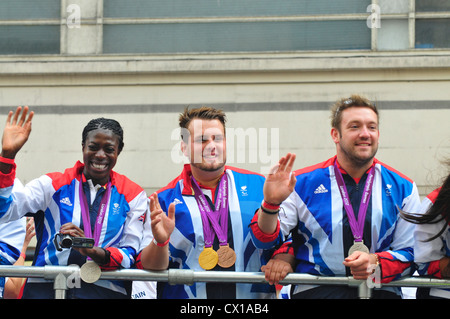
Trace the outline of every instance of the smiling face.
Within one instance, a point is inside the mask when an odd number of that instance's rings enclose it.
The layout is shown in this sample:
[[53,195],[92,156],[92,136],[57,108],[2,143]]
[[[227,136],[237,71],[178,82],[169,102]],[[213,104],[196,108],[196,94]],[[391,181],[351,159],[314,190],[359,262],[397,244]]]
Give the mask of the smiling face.
[[190,160],[191,166],[203,171],[218,171],[224,168],[226,160],[226,144],[224,128],[222,123],[216,119],[211,120],[199,119],[192,119],[188,126],[189,136],[187,143],[182,142],[182,151]]
[[85,165],[83,173],[87,179],[92,179],[93,183],[103,185],[109,181],[110,173],[117,161],[118,156],[120,152],[119,149],[119,137],[110,130],[100,128],[88,132],[86,139],[82,145],[83,159]]
[[346,109],[342,111],[342,119],[339,128],[332,128],[331,134],[337,148],[337,154],[339,163],[344,166],[349,165],[356,167],[363,167],[370,166],[378,149],[379,138],[378,117],[376,113],[369,108],[354,106]]

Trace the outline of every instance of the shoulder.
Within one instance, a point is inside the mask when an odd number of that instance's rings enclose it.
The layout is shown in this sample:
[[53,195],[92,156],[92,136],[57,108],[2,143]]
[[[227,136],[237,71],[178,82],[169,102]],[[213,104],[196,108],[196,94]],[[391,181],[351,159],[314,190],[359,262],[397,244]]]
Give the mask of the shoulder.
[[404,174],[390,166],[382,162],[377,159],[375,159],[375,164],[378,164],[382,169],[382,174],[383,172],[390,175],[398,180],[403,180],[411,184],[415,183],[414,182],[413,180]]
[[304,174],[313,173],[317,171],[320,171],[324,169],[329,169],[330,166],[333,166],[336,156],[333,157],[325,161],[318,163],[314,165],[309,166],[299,169],[294,172],[295,176],[299,176]]
[[54,189],[57,190],[66,185],[70,184],[75,179],[80,177],[83,168],[83,164],[82,163],[78,161],[75,165],[74,167],[68,168],[63,172],[54,172],[46,174],[45,176],[49,177],[52,183]]
[[160,194],[170,192],[177,188],[178,183],[183,180],[183,179],[182,175],[179,175],[171,181],[165,186],[161,188],[157,191],[157,194],[160,195]]
[[427,199],[432,203],[434,204],[435,203],[441,189],[441,187],[440,187],[436,189],[426,196],[426,200]]
[[144,193],[144,192],[143,188],[138,184],[126,176],[118,173],[114,171],[112,171],[111,180],[111,184],[116,187],[118,193],[124,195],[128,203],[129,202],[136,198],[139,194]]
[[225,170],[237,174],[252,176],[259,178],[265,178],[264,175],[248,170],[240,168],[229,166],[225,166]]

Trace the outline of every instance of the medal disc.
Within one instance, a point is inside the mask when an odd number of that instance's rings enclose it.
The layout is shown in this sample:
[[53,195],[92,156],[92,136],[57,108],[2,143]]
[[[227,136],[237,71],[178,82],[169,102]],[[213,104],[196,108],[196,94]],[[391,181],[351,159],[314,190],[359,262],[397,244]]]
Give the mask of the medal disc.
[[206,270],[209,270],[213,268],[217,265],[219,257],[218,256],[217,252],[215,251],[210,247],[205,247],[203,251],[200,253],[199,258],[199,263],[202,268]]
[[356,251],[359,251],[368,253],[370,252],[367,246],[364,245],[363,241],[359,242],[354,242],[354,243],[350,248],[348,254],[349,256]]
[[227,245],[220,246],[220,247],[217,252],[219,260],[218,261],[219,266],[226,268],[233,266],[236,260],[236,255],[233,249],[229,247],[228,243]]
[[97,281],[100,278],[101,274],[101,270],[97,263],[96,263],[92,261],[88,261],[80,267],[80,276],[83,281],[87,283],[93,283]]

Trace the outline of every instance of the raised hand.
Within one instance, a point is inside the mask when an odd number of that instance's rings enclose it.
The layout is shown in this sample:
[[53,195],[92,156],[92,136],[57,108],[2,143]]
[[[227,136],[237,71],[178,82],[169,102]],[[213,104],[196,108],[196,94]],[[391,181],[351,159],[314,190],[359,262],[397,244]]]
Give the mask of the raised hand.
[[284,201],[292,192],[294,190],[296,179],[292,172],[293,165],[295,161],[296,155],[291,153],[289,153],[280,159],[278,164],[273,167],[269,173],[267,177],[263,188],[264,200],[269,203],[277,205]]
[[163,211],[159,203],[157,194],[153,193],[150,197],[150,205],[149,203],[150,212],[151,224],[153,236],[156,241],[161,244],[167,241],[174,229],[175,225],[175,204],[173,203],[170,204],[168,210],[168,215]]
[[26,142],[28,139],[31,132],[31,128],[32,120],[34,113],[33,111],[28,114],[29,109],[28,106],[23,107],[19,106],[15,112],[11,111],[9,112],[6,123],[3,133],[2,144],[2,150],[1,155],[6,158],[14,159],[16,155]]

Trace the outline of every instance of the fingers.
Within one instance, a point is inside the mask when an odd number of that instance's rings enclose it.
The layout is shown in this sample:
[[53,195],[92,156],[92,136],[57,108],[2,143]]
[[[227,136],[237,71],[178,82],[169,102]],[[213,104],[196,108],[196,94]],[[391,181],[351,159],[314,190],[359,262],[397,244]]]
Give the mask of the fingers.
[[292,153],[288,153],[286,157],[287,162],[286,163],[286,171],[291,172],[293,168],[294,163],[296,158],[296,155]]
[[265,278],[267,282],[272,285],[276,285],[287,276],[288,273],[293,271],[292,268],[289,263],[286,262],[281,260],[273,259],[268,262],[268,264],[261,267],[261,272],[262,270],[265,274]]
[[290,179],[290,181],[289,186],[293,189],[295,187],[297,180],[295,174],[291,172]]
[[149,203],[150,212],[152,212],[158,209],[161,209],[158,198],[157,194],[155,191],[150,197],[150,205]]
[[369,254],[361,252],[355,252],[346,258],[343,263],[345,267],[349,267],[354,279],[361,280],[365,280],[372,272],[370,265]]
[[168,213],[168,217],[170,220],[174,220],[175,218],[175,203],[171,203],[169,206]]
[[16,112],[10,111],[8,114],[6,123],[8,124],[6,125],[15,125],[22,126],[28,128],[31,126],[32,119],[34,115],[34,113],[32,110],[28,115],[29,109],[28,105],[23,107],[19,106],[18,106],[15,111]]
[[271,175],[275,174],[278,170],[280,166],[281,165],[277,163],[277,164],[271,167],[269,171],[269,175]]
[[60,229],[60,232],[63,234],[68,234],[74,237],[85,237],[84,232],[84,231],[77,226],[72,223],[67,223],[63,225],[62,225]]
[[296,158],[296,155],[292,153],[287,153],[287,155],[281,158],[279,161],[278,166],[279,164],[278,170],[287,172],[291,172]]

